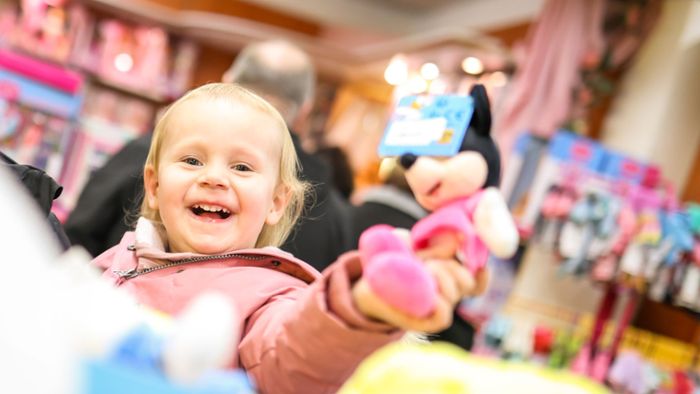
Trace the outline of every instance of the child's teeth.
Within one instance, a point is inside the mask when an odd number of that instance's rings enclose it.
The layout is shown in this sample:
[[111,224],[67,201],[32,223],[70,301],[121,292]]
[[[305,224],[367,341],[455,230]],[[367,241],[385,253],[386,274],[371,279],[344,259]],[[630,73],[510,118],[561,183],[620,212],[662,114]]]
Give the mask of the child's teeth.
[[197,204],[196,203],[195,208],[199,208],[209,212],[221,212],[228,213],[230,212],[226,209],[221,207],[202,204]]

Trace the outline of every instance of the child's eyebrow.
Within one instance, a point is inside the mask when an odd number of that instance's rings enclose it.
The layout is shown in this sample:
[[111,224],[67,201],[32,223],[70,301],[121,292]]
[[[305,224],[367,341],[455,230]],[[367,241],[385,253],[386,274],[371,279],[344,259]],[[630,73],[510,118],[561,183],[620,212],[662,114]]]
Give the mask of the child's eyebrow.
[[[242,159],[256,162],[262,162],[268,160],[266,152],[260,149],[253,149],[256,147],[252,144],[249,146],[236,144],[228,149],[228,153],[233,156],[234,159]],[[194,138],[186,138],[175,148],[174,153],[178,155],[194,151],[194,153],[206,153],[208,149],[214,141],[206,141]]]

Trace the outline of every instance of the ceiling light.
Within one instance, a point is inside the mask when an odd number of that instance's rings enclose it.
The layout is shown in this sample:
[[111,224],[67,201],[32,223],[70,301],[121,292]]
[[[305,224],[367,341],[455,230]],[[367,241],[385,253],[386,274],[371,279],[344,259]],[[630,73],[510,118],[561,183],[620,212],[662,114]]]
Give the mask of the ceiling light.
[[386,82],[394,86],[403,84],[407,80],[408,76],[408,65],[404,55],[398,54],[391,58],[391,60],[389,64],[385,70],[384,75]]
[[408,82],[409,88],[412,93],[417,94],[423,93],[427,90],[428,86],[428,82],[419,75],[416,74],[412,76]]
[[430,83],[430,85],[428,89],[431,94],[444,94],[447,92],[447,88],[448,88],[447,84],[444,80],[440,79],[436,79]]
[[114,62],[114,67],[119,71],[123,73],[127,73],[132,69],[133,65],[133,60],[131,56],[127,53],[120,53],[115,57]]
[[467,73],[473,75],[477,75],[483,73],[484,69],[483,63],[479,59],[475,57],[469,56],[463,60],[461,65],[463,70]]
[[421,67],[420,72],[421,76],[426,80],[431,81],[437,79],[440,74],[440,71],[437,65],[433,63],[427,62],[429,63],[424,63]]

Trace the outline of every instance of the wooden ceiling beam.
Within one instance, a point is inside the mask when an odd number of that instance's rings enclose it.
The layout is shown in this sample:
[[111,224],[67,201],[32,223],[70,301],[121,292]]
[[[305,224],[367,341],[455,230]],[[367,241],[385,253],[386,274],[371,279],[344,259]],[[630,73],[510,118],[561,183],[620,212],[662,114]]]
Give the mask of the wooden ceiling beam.
[[274,9],[255,4],[237,0],[146,0],[144,1],[166,7],[174,11],[196,11],[231,16],[254,21],[277,27],[286,29],[312,36],[319,36],[322,31],[322,26],[317,23],[281,12]]

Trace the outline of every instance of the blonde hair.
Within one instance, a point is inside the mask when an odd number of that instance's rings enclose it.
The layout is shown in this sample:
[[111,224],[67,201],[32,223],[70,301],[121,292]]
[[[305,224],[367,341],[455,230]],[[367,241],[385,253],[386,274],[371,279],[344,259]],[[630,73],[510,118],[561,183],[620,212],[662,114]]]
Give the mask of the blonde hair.
[[[304,198],[308,189],[307,183],[301,181],[297,175],[300,171],[300,166],[291,136],[282,116],[275,108],[262,98],[248,90],[236,84],[230,83],[210,83],[191,90],[169,107],[158,121],[155,127],[145,167],[152,166],[157,177],[160,153],[172,114],[177,112],[184,103],[195,99],[214,100],[228,100],[233,104],[243,104],[269,115],[278,124],[282,140],[282,147],[280,157],[278,187],[283,185],[291,196],[285,212],[277,224],[273,225],[264,224],[256,242],[256,247],[273,246],[280,246],[288,236],[302,212],[304,205]],[[141,216],[151,220],[157,227],[163,238],[167,238],[167,234],[161,220],[159,210],[150,208],[145,198],[141,207]]]

